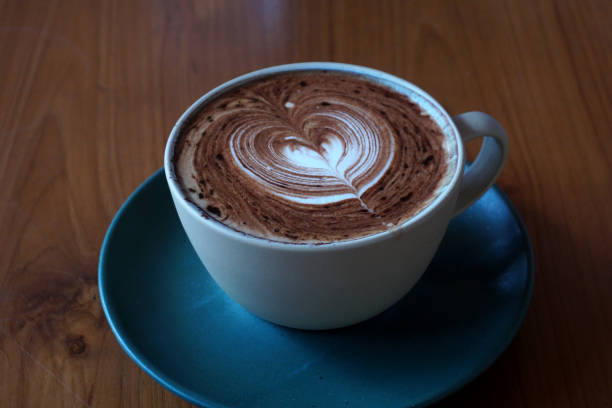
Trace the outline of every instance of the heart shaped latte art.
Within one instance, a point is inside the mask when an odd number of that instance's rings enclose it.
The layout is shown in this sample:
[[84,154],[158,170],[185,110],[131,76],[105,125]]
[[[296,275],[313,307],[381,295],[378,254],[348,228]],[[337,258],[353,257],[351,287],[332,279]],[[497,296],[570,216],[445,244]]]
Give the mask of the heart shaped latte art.
[[[237,122],[229,142],[232,158],[238,166],[256,182],[261,183],[267,191],[284,199],[306,204],[328,204],[352,198],[358,198],[384,175],[393,159],[394,143],[392,129],[387,125],[378,121],[367,111],[358,111],[355,107],[338,102],[331,103],[317,98],[311,98],[307,102],[290,108],[289,116],[300,120],[293,125],[269,114],[256,118],[246,116]],[[378,128],[373,128],[371,124],[377,124]]]

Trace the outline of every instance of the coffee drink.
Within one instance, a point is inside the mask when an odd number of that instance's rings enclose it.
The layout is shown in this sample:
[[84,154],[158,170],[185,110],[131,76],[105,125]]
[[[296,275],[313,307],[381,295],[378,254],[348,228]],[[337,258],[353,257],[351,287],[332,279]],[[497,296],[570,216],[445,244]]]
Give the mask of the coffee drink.
[[238,86],[209,101],[190,117],[176,141],[173,158],[174,170],[186,198],[202,209],[202,215],[218,221],[230,228],[263,239],[300,244],[322,244],[355,239],[392,229],[413,217],[437,197],[451,178],[456,166],[452,144],[434,120],[403,93],[380,82],[361,76],[330,71],[305,71],[264,77]]
[[[468,112],[451,117],[437,101],[413,84],[389,74],[365,67],[327,62],[310,62],[271,67],[245,74],[220,85],[191,105],[179,119],[169,135],[164,157],[164,171],[169,191],[185,233],[208,273],[227,295],[257,316],[272,322],[300,329],[331,329],[357,323],[381,312],[402,298],[417,283],[432,259],[452,217],[478,199],[494,183],[508,155],[508,141],[504,130],[494,118],[482,112]],[[464,171],[464,142],[485,137],[479,154],[473,165]]]

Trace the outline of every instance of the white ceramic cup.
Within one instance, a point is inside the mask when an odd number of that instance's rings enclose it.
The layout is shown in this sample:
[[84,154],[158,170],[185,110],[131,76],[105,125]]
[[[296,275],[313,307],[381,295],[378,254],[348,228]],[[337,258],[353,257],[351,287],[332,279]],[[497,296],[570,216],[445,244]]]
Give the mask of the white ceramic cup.
[[[411,289],[427,268],[442,239],[451,218],[477,200],[492,184],[500,173],[508,153],[508,140],[503,129],[495,119],[484,113],[470,112],[451,117],[431,96],[409,82],[378,70],[346,64],[313,62],[276,66],[256,71],[236,78],[214,89],[195,102],[180,118],[172,130],[165,150],[165,175],[181,222],[194,248],[211,276],[228,295],[252,313],[270,322],[301,329],[331,329],[356,323],[377,315],[395,303]],[[213,98],[247,82],[271,75],[305,70],[325,70],[362,75],[391,87],[406,95],[431,116],[456,145],[456,168],[448,185],[426,208],[401,225],[390,230],[354,240],[318,245],[282,243],[254,237],[236,231],[213,219],[203,217],[199,208],[186,200],[174,172],[173,158],[176,139],[192,114]],[[465,171],[464,143],[478,137],[485,137],[480,152],[474,163]]]

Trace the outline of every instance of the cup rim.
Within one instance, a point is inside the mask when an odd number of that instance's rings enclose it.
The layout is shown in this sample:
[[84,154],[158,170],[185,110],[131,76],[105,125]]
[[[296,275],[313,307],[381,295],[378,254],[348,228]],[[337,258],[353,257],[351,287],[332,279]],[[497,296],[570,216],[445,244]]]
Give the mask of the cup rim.
[[[376,69],[358,65],[330,62],[303,62],[271,66],[241,75],[218,86],[203,95],[185,110],[173,127],[167,141],[164,156],[164,173],[170,190],[175,199],[176,205],[180,205],[200,222],[229,238],[240,241],[246,244],[282,250],[301,251],[321,251],[354,248],[381,242],[391,238],[400,232],[421,224],[431,217],[448,198],[462,177],[465,158],[464,147],[458,130],[450,115],[431,95],[412,83],[396,76]],[[398,93],[403,88],[411,91],[426,99],[448,123],[448,130],[455,141],[456,163],[452,176],[444,189],[423,209],[403,223],[387,230],[350,240],[319,243],[298,243],[277,241],[248,234],[234,229],[217,220],[201,215],[205,211],[187,199],[176,176],[173,160],[176,141],[184,125],[193,114],[197,113],[202,105],[233,88],[260,78],[284,73],[304,71],[325,71],[323,70],[362,75],[372,79],[384,81],[398,86]]]

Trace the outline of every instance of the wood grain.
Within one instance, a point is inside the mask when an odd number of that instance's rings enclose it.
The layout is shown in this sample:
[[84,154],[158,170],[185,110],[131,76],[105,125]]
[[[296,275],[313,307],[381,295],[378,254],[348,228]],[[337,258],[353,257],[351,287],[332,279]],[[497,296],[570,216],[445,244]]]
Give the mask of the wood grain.
[[493,114],[506,128],[511,139],[511,156],[499,182],[520,211],[534,242],[536,265],[536,283],[532,306],[516,339],[496,363],[473,383],[440,403],[439,407],[612,407],[612,397],[612,147],[612,2],[606,0],[432,1],[161,1],[77,0],[55,1],[0,0],[0,335],[0,407],[126,406],[161,407],[189,406],[153,381],[124,354],[110,331],[99,302],[96,281],[99,250],[106,228],[121,203],[148,175],[161,166],[164,143],[175,120],[190,103],[207,90],[235,76],[264,66],[306,60],[342,61],[370,66],[404,77],[426,89],[453,113],[477,109]]

